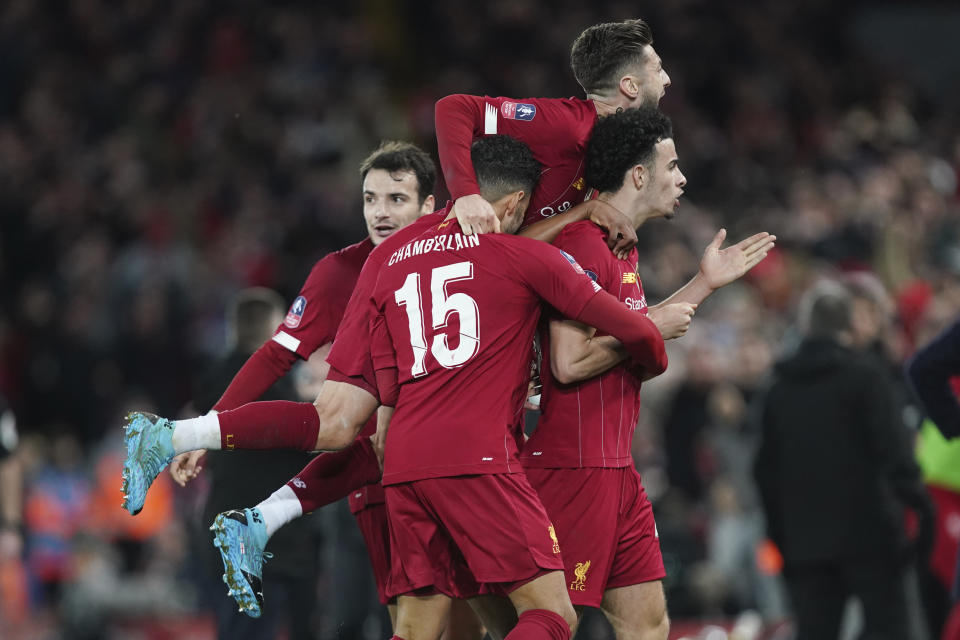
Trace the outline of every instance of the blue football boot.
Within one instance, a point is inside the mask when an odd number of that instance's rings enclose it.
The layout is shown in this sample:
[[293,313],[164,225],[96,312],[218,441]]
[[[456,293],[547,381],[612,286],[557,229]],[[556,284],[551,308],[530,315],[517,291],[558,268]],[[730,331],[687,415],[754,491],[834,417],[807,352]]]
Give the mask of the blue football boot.
[[214,532],[214,546],[218,548],[225,570],[223,578],[229,589],[228,594],[234,598],[239,606],[239,610],[254,618],[261,617],[263,603],[262,582],[262,567],[265,559],[271,558],[272,554],[264,550],[268,538],[264,521],[259,509],[247,509],[241,510],[230,510],[217,515],[210,529]]
[[122,487],[123,499],[122,506],[134,516],[142,510],[148,489],[157,476],[174,457],[172,438],[174,428],[172,421],[148,413],[134,412],[127,415],[125,429],[126,456],[122,473],[123,482]]

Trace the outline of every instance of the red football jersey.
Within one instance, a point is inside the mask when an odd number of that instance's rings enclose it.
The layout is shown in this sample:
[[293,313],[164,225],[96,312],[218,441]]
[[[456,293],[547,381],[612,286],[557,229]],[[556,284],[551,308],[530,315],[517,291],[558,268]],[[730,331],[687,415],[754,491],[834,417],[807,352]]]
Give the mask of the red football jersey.
[[447,207],[430,214],[422,216],[416,221],[400,229],[387,238],[370,253],[356,281],[352,283],[353,291],[339,324],[332,348],[327,357],[334,379],[349,377],[352,382],[365,381],[364,389],[376,394],[376,382],[370,356],[370,323],[373,315],[370,299],[381,268],[394,250],[429,227],[442,222],[449,212],[450,203]]
[[[536,240],[503,234],[463,235],[458,223],[453,219],[433,226],[390,253],[381,270],[372,298],[379,315],[373,320],[373,357],[376,370],[396,368],[400,394],[387,436],[383,483],[392,484],[427,478],[522,471],[511,427],[522,406],[528,383],[531,342],[539,319],[542,298],[567,315],[578,315],[600,289],[581,269],[554,247]],[[378,340],[377,327],[386,327],[385,340]]]
[[[540,419],[533,435],[525,444],[521,458],[525,466],[560,468],[601,467],[623,467],[632,465],[631,445],[639,414],[641,381],[626,364],[619,365],[596,377],[577,383],[562,386],[551,375],[549,331],[545,326],[541,334],[543,359],[541,369],[542,390]],[[637,269],[638,254],[634,248],[626,260],[619,260],[608,250],[603,229],[589,221],[582,221],[566,226],[554,242],[555,246],[572,255],[582,267],[604,290],[618,298],[628,309],[646,315],[647,306]]]
[[364,264],[374,247],[368,238],[362,241],[327,255],[314,265],[298,296],[294,301],[272,339],[276,342],[304,359],[308,359],[313,352],[334,339]]
[[484,135],[506,134],[527,144],[544,169],[539,182],[533,193],[522,227],[562,212],[586,199],[588,192],[583,176],[586,146],[597,117],[594,102],[583,99],[532,98],[522,99],[481,97],[458,94],[441,99],[436,106],[435,122],[439,156],[448,188],[454,198],[479,193],[470,157],[470,147],[473,140]]

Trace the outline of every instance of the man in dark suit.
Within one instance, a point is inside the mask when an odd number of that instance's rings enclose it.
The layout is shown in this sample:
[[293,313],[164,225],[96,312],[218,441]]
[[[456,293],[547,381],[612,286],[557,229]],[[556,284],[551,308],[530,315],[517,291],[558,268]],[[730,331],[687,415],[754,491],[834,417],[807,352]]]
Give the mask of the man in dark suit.
[[911,434],[903,427],[894,407],[890,378],[873,358],[851,349],[851,297],[849,291],[839,283],[826,282],[809,292],[803,301],[804,337],[796,351],[776,365],[771,386],[759,402],[762,437],[755,464],[755,473],[767,519],[768,532],[784,557],[784,574],[796,616],[799,640],[831,640],[837,638],[845,602],[851,594],[862,601],[865,620],[864,638],[899,640],[910,637],[905,589],[905,572],[910,560],[910,545],[904,527],[904,506],[917,512],[924,541],[932,527],[932,509],[912,454]]

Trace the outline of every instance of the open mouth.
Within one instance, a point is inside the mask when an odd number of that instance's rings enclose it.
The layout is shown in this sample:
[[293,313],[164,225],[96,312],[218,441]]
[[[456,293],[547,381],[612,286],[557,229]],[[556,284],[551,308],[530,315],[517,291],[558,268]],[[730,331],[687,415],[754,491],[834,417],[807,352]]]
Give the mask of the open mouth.
[[391,225],[384,224],[374,225],[374,230],[377,235],[381,237],[386,237],[392,234],[395,230],[395,226]]

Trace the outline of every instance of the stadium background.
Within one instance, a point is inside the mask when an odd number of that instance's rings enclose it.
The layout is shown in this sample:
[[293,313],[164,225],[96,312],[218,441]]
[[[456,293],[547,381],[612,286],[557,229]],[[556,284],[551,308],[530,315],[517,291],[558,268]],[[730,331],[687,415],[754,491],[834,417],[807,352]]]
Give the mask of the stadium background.
[[[798,296],[820,277],[865,270],[875,273],[891,296],[890,354],[897,363],[960,310],[960,116],[960,58],[954,50],[960,11],[949,2],[697,1],[651,3],[493,0],[484,3],[359,1],[355,2],[9,1],[0,5],[0,389],[17,413],[26,472],[26,559],[0,565],[0,636],[56,637],[71,625],[93,624],[94,637],[213,637],[191,562],[190,528],[203,487],[166,492],[155,515],[133,521],[119,509],[117,460],[121,415],[131,406],[176,416],[190,397],[198,372],[224,349],[226,301],[242,286],[267,285],[291,300],[316,258],[363,237],[357,164],[382,138],[410,139],[436,155],[432,104],[450,92],[528,97],[581,95],[567,64],[569,43],[582,28],[597,22],[643,16],[673,82],[660,106],[674,119],[681,164],[690,184],[676,219],[651,223],[640,232],[641,274],[649,300],[660,300],[694,273],[700,252],[721,224],[733,240],[763,229],[778,235],[778,250],[743,281],[703,305],[687,338],[670,346],[671,370],[648,388],[634,454],[656,509],[669,575],[666,585],[676,632],[688,621],[730,621],[751,610],[774,622],[788,616],[770,556],[755,553],[763,529],[749,473],[749,399],[792,334]],[[371,600],[342,588],[350,575],[366,570],[350,519],[334,508],[315,517],[323,577],[318,587],[316,625],[323,638],[345,633],[348,610],[373,637],[385,637]],[[606,637],[602,621],[592,617],[577,637]],[[107,604],[122,593],[134,604],[126,616]]]

